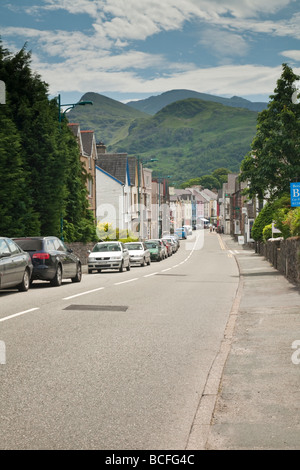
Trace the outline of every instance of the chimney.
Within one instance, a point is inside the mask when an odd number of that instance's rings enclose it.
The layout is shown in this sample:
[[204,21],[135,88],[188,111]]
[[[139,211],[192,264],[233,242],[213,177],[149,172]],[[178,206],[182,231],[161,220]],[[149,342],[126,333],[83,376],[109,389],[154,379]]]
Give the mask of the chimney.
[[96,143],[97,153],[97,155],[104,154],[106,153],[106,147],[103,142],[100,142],[100,141]]

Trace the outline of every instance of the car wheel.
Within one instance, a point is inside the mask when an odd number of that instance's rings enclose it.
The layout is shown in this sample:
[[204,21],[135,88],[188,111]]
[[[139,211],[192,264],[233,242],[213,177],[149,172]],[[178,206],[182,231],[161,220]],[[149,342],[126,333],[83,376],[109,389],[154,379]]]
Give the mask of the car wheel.
[[57,268],[55,276],[51,282],[50,282],[52,286],[60,286],[62,283],[62,269],[61,265],[58,265]]
[[143,262],[142,264],[141,262],[141,266],[144,267],[146,266],[146,261],[144,257]]
[[18,289],[21,293],[22,292],[28,291],[30,284],[30,274],[28,269],[26,269],[24,273],[22,281],[20,285],[19,284]]
[[123,260],[119,269],[119,272],[123,272],[124,265],[123,264]]
[[131,267],[130,263],[129,261],[127,268],[126,266],[127,271],[130,271]]
[[92,269],[88,269],[88,274],[92,274],[93,270]]
[[96,270],[99,272],[97,273],[101,273],[101,269]]
[[149,259],[147,263],[148,267],[151,263],[151,260]]
[[80,282],[82,278],[82,274],[81,263],[78,263],[77,266],[76,276],[73,279],[72,277],[72,282]]

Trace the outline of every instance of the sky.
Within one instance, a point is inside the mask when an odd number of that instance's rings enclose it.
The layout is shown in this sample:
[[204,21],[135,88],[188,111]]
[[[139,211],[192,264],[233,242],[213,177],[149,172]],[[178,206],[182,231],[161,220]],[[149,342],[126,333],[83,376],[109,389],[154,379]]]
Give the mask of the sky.
[[141,99],[175,89],[186,89],[224,97],[239,96],[252,101],[268,102],[282,71],[282,64],[286,63],[300,76],[300,0],[42,0],[0,0],[0,34],[3,44],[10,52],[15,53],[25,45],[32,54],[32,67],[48,85],[50,98],[60,94],[62,103],[75,103],[87,92],[96,92],[122,102]]

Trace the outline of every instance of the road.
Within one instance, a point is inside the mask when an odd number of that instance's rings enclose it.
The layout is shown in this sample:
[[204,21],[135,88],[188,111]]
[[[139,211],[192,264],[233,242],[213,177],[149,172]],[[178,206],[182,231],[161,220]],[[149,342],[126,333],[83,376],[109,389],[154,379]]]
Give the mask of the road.
[[132,267],[129,272],[106,272],[84,275],[80,285],[65,281],[61,287],[52,287],[47,283],[34,282],[29,292],[5,291],[0,292],[0,341],[5,347],[5,363],[0,365],[0,449],[114,449],[133,450],[187,449],[198,406],[213,363],[219,351],[239,283],[239,273],[234,257],[226,251],[218,234],[204,230],[196,232],[181,244],[180,250],[169,259],[143,267]]

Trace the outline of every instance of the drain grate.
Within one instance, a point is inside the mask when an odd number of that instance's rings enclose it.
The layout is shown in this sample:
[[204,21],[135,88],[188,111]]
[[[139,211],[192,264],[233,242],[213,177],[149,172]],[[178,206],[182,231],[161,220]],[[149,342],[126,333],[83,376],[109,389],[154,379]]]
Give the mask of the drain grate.
[[127,311],[128,307],[129,306],[124,306],[104,305],[81,305],[73,304],[75,305],[70,305],[63,310],[71,310],[92,311],[106,311],[123,312]]

